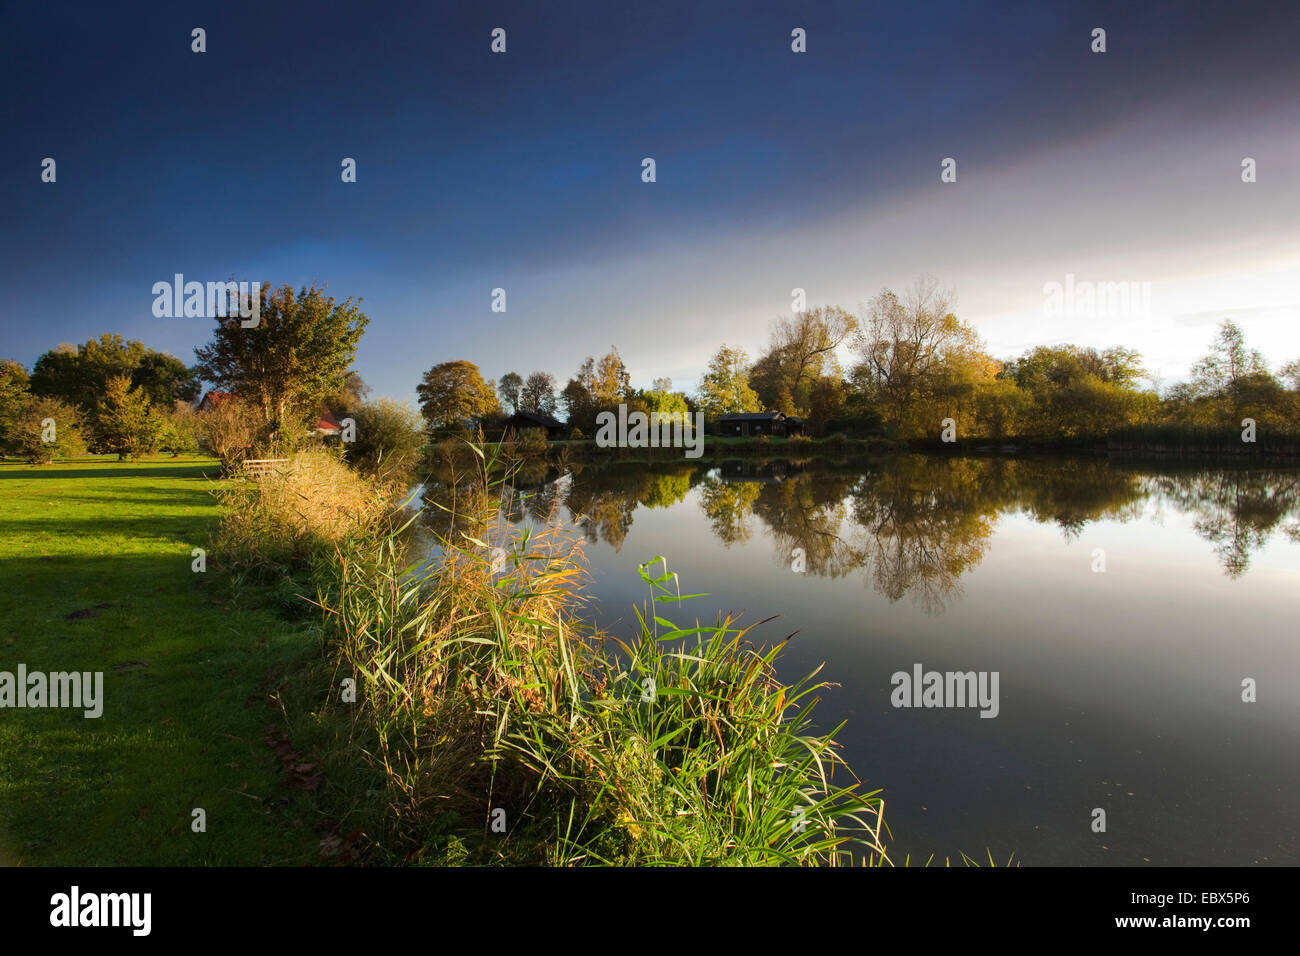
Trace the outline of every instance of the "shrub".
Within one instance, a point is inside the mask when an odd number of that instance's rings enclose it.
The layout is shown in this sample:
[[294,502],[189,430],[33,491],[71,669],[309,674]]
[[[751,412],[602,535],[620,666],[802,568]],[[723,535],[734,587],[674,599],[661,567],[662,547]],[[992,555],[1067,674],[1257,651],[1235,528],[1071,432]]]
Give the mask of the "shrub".
[[515,450],[520,457],[527,458],[534,458],[545,456],[550,448],[546,432],[542,429],[524,429],[518,435],[515,442]]
[[11,415],[6,424],[5,451],[35,464],[48,464],[56,457],[68,457],[85,453],[85,445],[80,429],[80,418],[73,407],[57,399],[48,397],[27,397]]
[[246,402],[233,396],[223,396],[212,401],[208,408],[197,414],[196,426],[201,445],[207,452],[220,458],[227,474],[233,472],[239,461],[248,456],[256,440],[259,426],[259,420],[255,410]]
[[176,400],[172,409],[162,414],[163,427],[159,442],[160,450],[171,452],[174,457],[184,453],[193,453],[200,449],[198,415],[190,404],[182,400]]
[[344,445],[347,460],[365,473],[384,478],[407,477],[417,463],[426,439],[422,417],[408,404],[385,398],[365,404],[352,413],[355,425],[355,440]]

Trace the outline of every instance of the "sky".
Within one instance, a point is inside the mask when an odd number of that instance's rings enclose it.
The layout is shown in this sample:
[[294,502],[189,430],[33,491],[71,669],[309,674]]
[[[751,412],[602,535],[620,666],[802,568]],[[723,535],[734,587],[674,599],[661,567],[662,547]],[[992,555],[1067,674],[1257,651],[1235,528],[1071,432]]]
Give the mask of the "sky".
[[[637,386],[664,375],[691,391],[720,343],[760,353],[774,319],[791,313],[793,288],[805,289],[808,304],[860,309],[885,287],[901,291],[924,273],[953,289],[956,309],[999,358],[1051,343],[1135,347],[1165,385],[1185,377],[1224,318],[1233,317],[1275,368],[1300,352],[1300,3],[994,2],[522,2],[359,4],[257,2],[77,4],[0,3],[0,223],[0,354],[30,365],[46,349],[113,331],[193,362],[193,348],[211,339],[212,319],[154,317],[152,285],[173,278],[325,285],[336,298],[360,297],[370,321],[354,364],[376,395],[410,399],[423,371],[442,361],[469,359],[488,377],[548,370],[562,385],[585,358],[618,347]],[[1076,298],[1065,314],[1049,314],[1046,285],[1132,282],[1137,304],[1114,316]],[[490,51],[495,27],[506,30],[506,53]],[[191,51],[193,28],[206,30],[206,52]],[[356,182],[341,181],[343,159],[356,159]],[[44,158],[56,160],[56,182],[41,182]],[[806,53],[791,51],[793,29],[806,31]],[[1092,53],[1094,28],[1106,30],[1106,52]],[[494,288],[506,290],[506,312],[491,311]],[[643,158],[655,159],[656,182],[642,182]],[[956,182],[940,180],[944,159],[956,160]],[[1256,182],[1241,181],[1244,158],[1254,159]]]

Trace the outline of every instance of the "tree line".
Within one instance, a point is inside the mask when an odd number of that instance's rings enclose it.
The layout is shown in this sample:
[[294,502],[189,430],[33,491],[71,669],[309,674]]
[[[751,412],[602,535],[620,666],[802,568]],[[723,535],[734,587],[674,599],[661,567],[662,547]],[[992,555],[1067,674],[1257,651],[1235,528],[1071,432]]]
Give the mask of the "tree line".
[[[218,321],[211,343],[196,349],[194,365],[113,333],[80,344],[62,344],[40,355],[30,370],[13,359],[0,360],[0,452],[40,463],[86,451],[115,454],[124,459],[159,451],[181,454],[205,448],[228,460],[254,453],[272,455],[304,440],[322,407],[360,406],[368,389],[350,366],[368,319],[353,299],[338,303],[317,287],[261,289],[259,326],[242,328],[237,308]],[[194,406],[205,382],[214,389],[202,412]]]
[[902,295],[885,288],[857,315],[836,306],[823,306],[775,320],[766,349],[752,362],[744,350],[723,344],[715,351],[694,394],[674,390],[669,379],[656,379],[650,389],[633,389],[623,359],[615,347],[599,360],[588,356],[562,389],[549,372],[508,373],[495,383],[483,378],[476,364],[462,360],[441,363],[426,371],[418,390],[424,419],[433,430],[497,423],[516,412],[540,413],[565,420],[578,436],[590,433],[598,413],[622,404],[645,411],[702,411],[708,421],[729,413],[776,411],[805,419],[812,434],[839,433],[913,439],[938,439],[945,419],[952,419],[963,438],[1068,440],[1101,438],[1123,428],[1145,425],[1239,426],[1248,417],[1262,427],[1293,429],[1300,420],[1300,360],[1292,360],[1273,373],[1261,353],[1247,346],[1241,328],[1228,318],[1220,325],[1207,353],[1193,368],[1190,380],[1160,392],[1136,351],[1125,347],[1039,346],[1013,358],[994,358],[976,330],[953,314],[951,294],[932,278],[922,276]]
[[[1273,370],[1232,320],[1224,320],[1189,380],[1160,392],[1135,351],[1124,347],[1041,346],[1009,359],[994,358],[974,328],[956,317],[949,292],[925,276],[900,295],[885,288],[858,313],[825,305],[773,321],[768,345],[753,362],[743,349],[719,345],[694,393],[676,389],[667,377],[635,389],[619,349],[585,358],[563,386],[547,371],[509,372],[492,382],[469,360],[442,361],[425,372],[417,387],[419,411],[394,400],[365,401],[369,389],[351,367],[368,321],[357,300],[336,301],[319,287],[262,287],[259,326],[244,328],[236,313],[217,322],[212,341],[196,350],[194,365],[109,333],[80,345],[62,344],[41,355],[30,370],[14,360],[0,360],[0,452],[42,462],[87,450],[129,457],[161,450],[177,454],[203,447],[228,461],[247,455],[274,457],[305,441],[322,409],[348,412],[358,427],[348,456],[376,467],[385,458],[411,459],[431,432],[499,426],[520,411],[564,420],[576,438],[593,434],[598,413],[623,405],[649,413],[704,413],[708,421],[728,413],[772,410],[805,419],[812,434],[882,435],[900,439],[936,439],[945,419],[953,419],[962,438],[1071,440],[1103,437],[1120,429],[1145,425],[1234,426],[1249,418],[1262,428],[1293,431],[1300,418],[1300,359]],[[204,382],[214,390],[201,412],[194,407]]]

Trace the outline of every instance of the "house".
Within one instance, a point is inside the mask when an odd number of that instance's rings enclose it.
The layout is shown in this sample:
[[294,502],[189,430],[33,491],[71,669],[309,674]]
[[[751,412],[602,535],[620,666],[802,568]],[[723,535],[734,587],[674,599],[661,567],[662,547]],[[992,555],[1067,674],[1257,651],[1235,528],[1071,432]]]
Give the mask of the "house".
[[231,397],[229,393],[218,391],[208,391],[202,398],[197,407],[197,412],[204,412],[226,401]]
[[719,436],[750,437],[762,435],[783,436],[790,434],[803,434],[804,422],[802,418],[788,417],[777,411],[730,413],[718,417],[714,423]]
[[[335,414],[322,404],[314,426],[310,429],[309,434],[322,438],[327,438],[339,436],[341,432],[340,417]],[[230,393],[214,390],[205,394],[197,407],[197,412],[203,412],[221,405],[233,398]],[[346,412],[341,417],[346,418]]]
[[316,436],[325,438],[339,435],[341,428],[340,422],[329,409],[322,405],[320,414],[317,422],[311,433]]
[[519,433],[529,429],[541,429],[545,431],[548,441],[563,437],[567,432],[567,426],[547,414],[536,411],[518,411],[505,422],[505,432],[512,432]]

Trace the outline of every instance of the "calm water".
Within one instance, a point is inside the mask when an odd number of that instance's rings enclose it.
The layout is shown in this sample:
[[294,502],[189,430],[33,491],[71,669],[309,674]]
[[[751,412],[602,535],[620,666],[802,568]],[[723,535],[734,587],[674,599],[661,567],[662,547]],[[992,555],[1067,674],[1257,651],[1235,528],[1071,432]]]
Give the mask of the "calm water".
[[[850,469],[793,465],[588,467],[523,490],[532,518],[570,522],[586,535],[597,623],[622,635],[632,631],[630,606],[647,598],[635,566],[660,554],[681,577],[683,593],[709,592],[677,608],[677,621],[741,612],[747,622],[780,615],[757,632],[771,642],[797,631],[783,659],[782,676],[792,680],[826,661],[825,677],[841,685],[824,693],[818,723],[827,728],[845,718],[844,756],[870,789],[883,788],[894,856],[1014,855],[1028,865],[1294,864],[1300,861],[1300,470],[1156,469],[1094,461],[1014,461],[915,457]],[[891,675],[920,663],[925,670],[999,672],[1000,713],[983,720],[976,709],[901,709],[891,706]],[[1242,679],[1258,682],[1258,702],[1242,702]],[[1106,810],[1106,833],[1092,833],[1093,809]],[[792,570],[799,548],[808,570]]]

